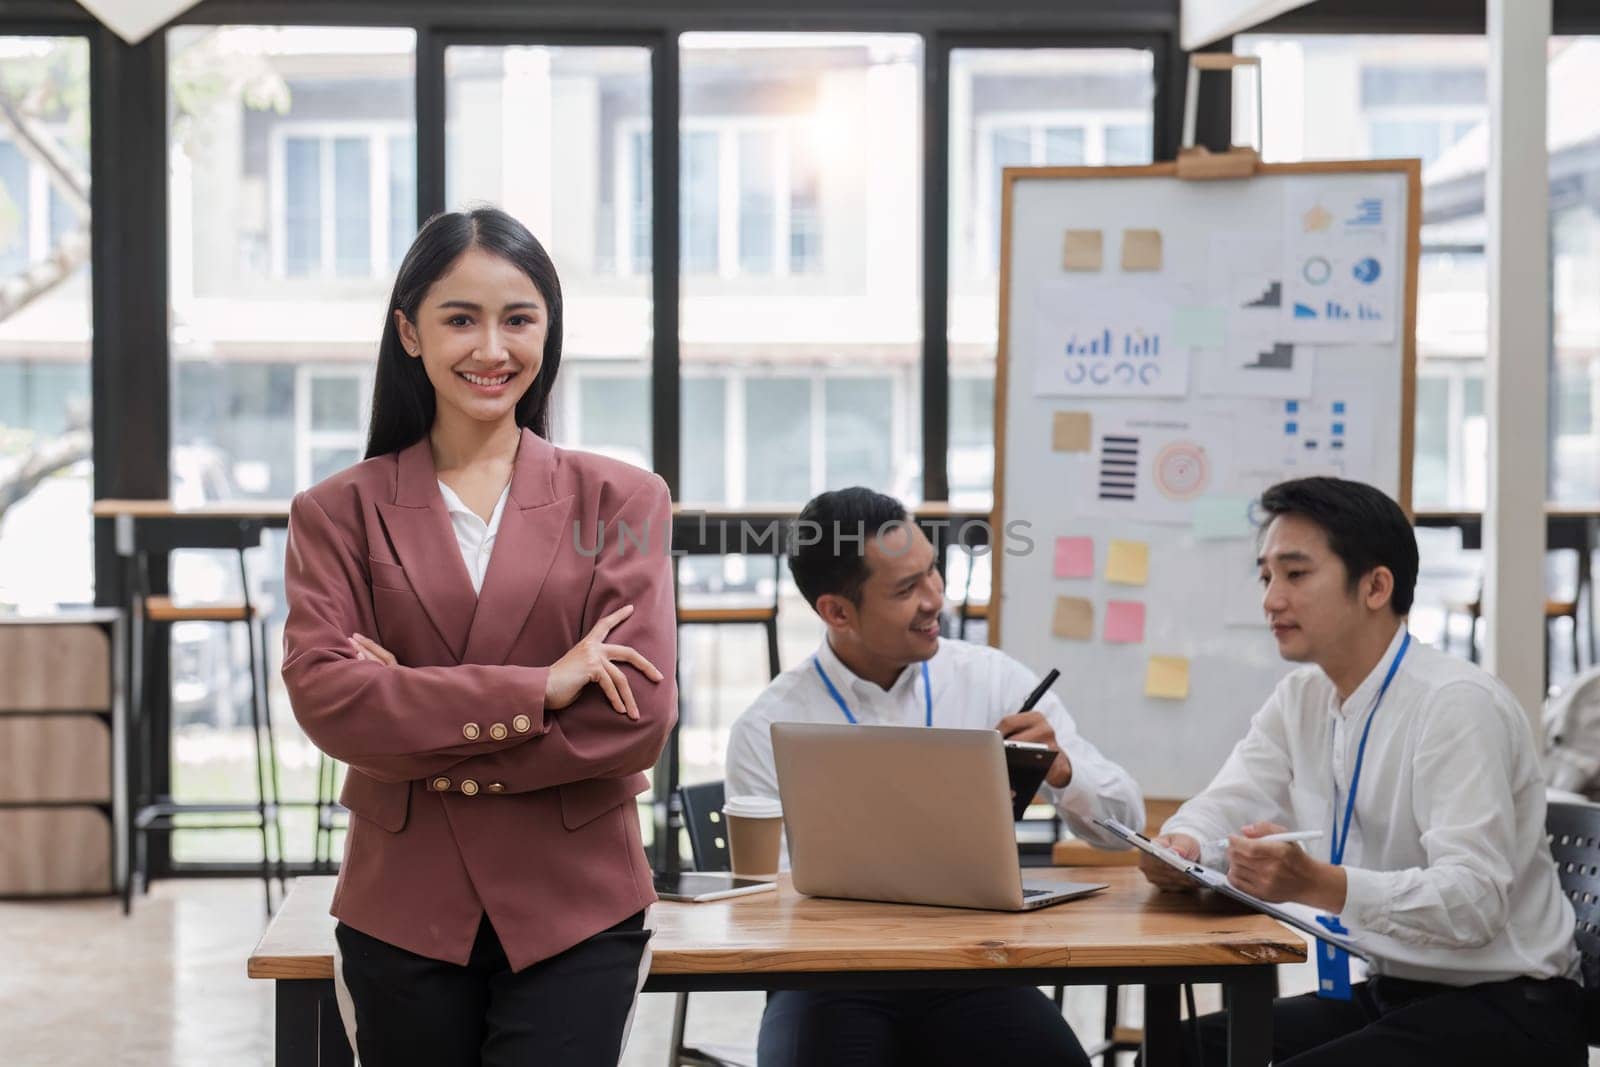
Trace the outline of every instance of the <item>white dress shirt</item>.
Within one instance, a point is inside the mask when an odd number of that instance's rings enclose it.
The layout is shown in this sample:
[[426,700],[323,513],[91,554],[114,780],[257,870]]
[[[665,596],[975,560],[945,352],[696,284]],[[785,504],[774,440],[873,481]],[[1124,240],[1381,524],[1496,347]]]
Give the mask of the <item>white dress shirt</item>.
[[1575,976],[1574,913],[1562,893],[1546,838],[1545,786],[1527,717],[1504,686],[1477,666],[1413,641],[1375,715],[1373,704],[1405,634],[1402,626],[1377,666],[1342,705],[1330,678],[1317,666],[1296,670],[1279,683],[1208,788],[1178,809],[1162,832],[1187,834],[1202,842],[1204,863],[1226,870],[1226,851],[1211,843],[1252,822],[1269,820],[1296,830],[1323,830],[1324,837],[1305,846],[1317,860],[1330,861],[1336,786],[1341,821],[1363,728],[1373,716],[1345,853],[1347,896],[1341,919],[1373,956],[1373,973],[1460,986],[1527,976]]
[[501,493],[487,523],[460,499],[458,495],[441,480],[439,487],[451,520],[461,553],[475,592],[480,594],[509,492],[509,481]]
[[[1026,667],[997,649],[962,641],[941,640],[935,656],[928,663],[932,694],[932,726],[950,728],[993,729],[1002,717],[1017,712],[1039,680]],[[727,795],[779,796],[769,727],[775,722],[847,723],[809,657],[780,675],[735,722],[729,740],[725,786]],[[1130,826],[1144,826],[1142,792],[1129,774],[1078,733],[1074,721],[1052,691],[1035,708],[1044,714],[1072,765],[1072,777],[1066,788],[1043,787],[1075,835],[1107,848],[1126,848],[1120,840],[1096,827],[1090,819],[1110,815]],[[888,690],[855,675],[840,661],[825,638],[815,656],[860,724],[924,727],[926,710],[920,663],[907,666]]]

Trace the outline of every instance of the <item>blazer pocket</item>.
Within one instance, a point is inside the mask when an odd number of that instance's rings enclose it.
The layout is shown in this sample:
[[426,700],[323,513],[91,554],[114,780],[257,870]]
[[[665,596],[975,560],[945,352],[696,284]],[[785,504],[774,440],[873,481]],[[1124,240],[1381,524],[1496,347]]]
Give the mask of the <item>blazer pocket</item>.
[[415,592],[402,566],[369,557],[369,568],[372,587],[407,592]]
[[644,774],[639,773],[623,779],[607,778],[589,779],[559,786],[563,824],[569,830],[575,830],[600,816],[628,802],[648,787],[648,780]]
[[410,782],[394,783],[381,782],[353,768],[349,768],[339,801],[352,813],[392,833],[397,833],[404,828],[408,820],[411,786]]

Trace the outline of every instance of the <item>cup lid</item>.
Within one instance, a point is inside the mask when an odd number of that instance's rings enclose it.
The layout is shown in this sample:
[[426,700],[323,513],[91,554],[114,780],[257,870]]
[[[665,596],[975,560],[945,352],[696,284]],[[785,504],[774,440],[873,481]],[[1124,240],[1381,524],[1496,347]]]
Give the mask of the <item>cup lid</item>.
[[746,795],[726,797],[723,810],[727,815],[749,818],[777,818],[782,816],[782,807],[779,799],[763,796]]

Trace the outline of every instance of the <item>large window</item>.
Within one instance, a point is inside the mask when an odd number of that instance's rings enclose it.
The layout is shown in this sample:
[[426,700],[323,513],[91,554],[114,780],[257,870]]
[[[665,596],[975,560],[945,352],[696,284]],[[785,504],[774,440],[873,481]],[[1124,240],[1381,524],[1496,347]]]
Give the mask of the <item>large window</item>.
[[88,45],[80,38],[0,36],[0,331],[0,613],[38,612],[93,603],[91,496],[90,373]]
[[[413,32],[393,29],[222,26],[175,28],[168,33],[171,344],[173,392],[171,494],[186,505],[230,497],[282,499],[362,458],[376,349],[396,266],[416,229]],[[180,799],[248,799],[253,793],[246,651],[237,627],[182,623],[172,632],[173,792]],[[303,802],[314,798],[316,751],[295,727],[275,670],[269,670],[284,799]],[[190,601],[237,597],[236,565],[227,555],[180,551],[172,562],[173,595]],[[178,861],[249,858],[260,848],[252,834],[175,833],[172,856]],[[269,538],[251,583],[271,613],[268,646],[276,648],[283,615],[280,535]],[[291,807],[283,815],[290,858],[309,859],[312,835],[310,811]]]
[[921,46],[914,36],[833,34],[689,34],[682,38],[681,224],[684,500],[702,504],[797,504],[826,488],[862,484],[912,500],[920,495],[920,170]]
[[509,46],[450,46],[446,51],[446,197],[453,209],[481,202],[500,206],[523,221],[550,252],[562,281],[564,316],[563,361],[553,408],[553,433],[559,443],[605,453],[647,469],[651,464],[649,393],[652,301],[650,291],[650,56],[646,48]]
[[950,273],[949,296],[950,389],[950,495],[956,503],[983,506],[990,501],[993,472],[993,382],[997,335],[997,302],[1003,169],[1022,166],[1142,164],[1153,159],[1152,120],[1154,69],[1151,53],[1133,50],[1053,49],[957,49],[950,59]]

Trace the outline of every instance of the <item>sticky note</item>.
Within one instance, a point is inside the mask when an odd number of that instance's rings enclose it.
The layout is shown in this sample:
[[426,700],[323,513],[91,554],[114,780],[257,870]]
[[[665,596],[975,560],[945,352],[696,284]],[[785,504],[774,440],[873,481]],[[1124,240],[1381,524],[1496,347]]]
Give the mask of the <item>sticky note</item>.
[[1097,230],[1069,230],[1065,232],[1063,256],[1063,268],[1068,271],[1100,271],[1102,267],[1103,231]]
[[1255,528],[1251,520],[1251,498],[1240,495],[1208,495],[1194,501],[1192,513],[1193,532],[1197,540],[1220,540],[1248,538],[1253,535]]
[[1226,312],[1223,308],[1200,306],[1180,306],[1174,309],[1172,324],[1173,343],[1183,347],[1209,349],[1222,349],[1226,340]]
[[1189,693],[1189,659],[1182,657],[1153,655],[1148,660],[1145,684],[1145,694],[1153,698],[1173,700],[1187,700]]
[[1121,265],[1123,271],[1158,271],[1162,269],[1163,262],[1161,230],[1156,229],[1127,229],[1123,231]]
[[1057,597],[1055,605],[1052,632],[1056,637],[1071,640],[1086,641],[1092,639],[1094,628],[1094,612],[1092,602],[1085,598],[1073,597]]
[[1058,537],[1056,541],[1054,574],[1056,578],[1091,578],[1094,572],[1093,551],[1093,539],[1086,537]]
[[1052,447],[1054,451],[1072,453],[1088,452],[1092,445],[1092,417],[1090,413],[1079,411],[1058,411],[1054,413],[1052,425]]
[[1145,605],[1141,602],[1112,600],[1107,602],[1104,627],[1104,640],[1109,643],[1142,643],[1144,639],[1145,619]]
[[1149,547],[1146,542],[1113,540],[1108,545],[1105,579],[1109,582],[1131,585],[1145,585],[1148,579]]

